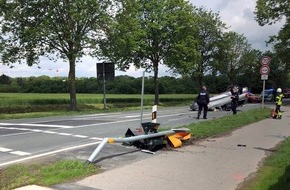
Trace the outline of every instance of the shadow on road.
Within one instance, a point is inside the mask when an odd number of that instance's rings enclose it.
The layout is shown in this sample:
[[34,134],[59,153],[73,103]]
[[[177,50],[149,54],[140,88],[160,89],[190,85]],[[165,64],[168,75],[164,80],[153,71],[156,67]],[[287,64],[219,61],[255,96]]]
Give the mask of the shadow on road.
[[111,159],[112,158],[121,156],[137,152],[141,152],[140,151],[139,149],[135,150],[134,150],[126,152],[116,154],[108,156],[102,157],[94,161],[93,164],[95,164],[107,159]]

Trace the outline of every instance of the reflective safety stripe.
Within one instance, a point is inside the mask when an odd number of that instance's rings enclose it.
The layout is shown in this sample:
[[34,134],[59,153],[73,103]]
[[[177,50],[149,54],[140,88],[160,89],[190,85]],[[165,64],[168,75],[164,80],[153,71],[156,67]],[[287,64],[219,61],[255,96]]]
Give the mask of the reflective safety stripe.
[[282,105],[282,98],[284,97],[283,94],[281,94],[277,96],[276,99],[276,104],[278,105]]

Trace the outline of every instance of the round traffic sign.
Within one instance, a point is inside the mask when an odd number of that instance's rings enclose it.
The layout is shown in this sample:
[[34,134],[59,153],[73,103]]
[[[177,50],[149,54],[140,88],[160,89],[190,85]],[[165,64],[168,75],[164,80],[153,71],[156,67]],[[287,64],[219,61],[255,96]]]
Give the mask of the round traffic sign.
[[260,61],[261,65],[269,65],[270,64],[271,58],[268,56],[263,56]]
[[268,75],[270,71],[270,67],[268,65],[264,65],[260,67],[260,74],[264,75]]

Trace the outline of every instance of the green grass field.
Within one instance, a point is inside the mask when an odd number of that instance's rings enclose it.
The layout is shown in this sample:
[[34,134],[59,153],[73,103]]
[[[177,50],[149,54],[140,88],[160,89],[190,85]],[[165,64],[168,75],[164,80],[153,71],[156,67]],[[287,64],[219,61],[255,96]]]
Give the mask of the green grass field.
[[[65,104],[69,104],[70,100],[69,94],[48,94],[26,93],[0,93],[0,108],[12,106],[28,106],[26,105],[33,106],[42,105]],[[125,103],[132,103],[140,105],[141,101],[141,95],[135,94],[106,94],[106,102],[110,104],[110,103],[114,104]],[[81,105],[104,104],[104,94],[77,94],[77,104]],[[193,101],[196,95],[188,94],[160,94],[159,99],[160,103],[174,102]],[[145,104],[154,104],[154,94],[145,94],[143,100]]]
[[[34,117],[43,117],[59,115],[67,115],[84,114],[104,112],[104,94],[77,94],[77,111],[73,111],[69,110],[70,99],[69,94],[48,94],[26,93],[2,93],[0,96],[0,119],[12,119]],[[127,110],[140,109],[141,105],[141,95],[135,94],[106,94],[106,112]],[[164,106],[185,105],[190,105],[194,99],[196,95],[188,94],[160,94],[159,99],[160,107]],[[151,108],[154,103],[154,94],[146,94],[143,98],[143,109]]]

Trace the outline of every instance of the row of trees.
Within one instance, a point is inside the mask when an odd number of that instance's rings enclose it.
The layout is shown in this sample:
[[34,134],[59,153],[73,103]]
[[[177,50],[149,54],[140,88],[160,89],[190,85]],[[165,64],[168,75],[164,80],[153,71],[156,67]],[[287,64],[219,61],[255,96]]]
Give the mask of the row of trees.
[[[85,55],[95,56],[105,61],[113,62],[122,70],[127,70],[132,63],[138,68],[144,68],[148,71],[152,70],[154,74],[153,80],[155,97],[155,104],[158,104],[159,85],[158,80],[158,70],[159,64],[167,65],[174,72],[198,82],[197,86],[201,86],[205,81],[205,75],[226,77],[226,83],[242,83],[237,79],[247,77],[249,86],[255,84],[251,80],[255,78],[260,57],[266,53],[252,49],[246,38],[242,35],[228,30],[226,24],[220,20],[219,14],[192,5],[186,0],[82,0],[69,1],[65,0],[23,1],[12,0],[8,1],[4,0],[0,2],[0,20],[1,24],[0,39],[0,45],[1,59],[4,64],[23,63],[30,65],[37,64],[41,56],[55,57],[67,60],[69,64],[68,87],[70,94],[70,106],[72,110],[76,109],[76,90],[75,65],[80,58]],[[277,43],[273,61],[281,71],[288,71],[288,59],[274,59],[278,55],[289,52],[289,31],[287,34],[287,27],[289,30],[289,2],[285,0],[257,0],[257,21],[261,24],[269,23],[271,19],[278,19],[284,14],[287,18],[287,24],[281,31],[278,37],[273,37],[271,41]]]
[[[25,93],[65,93],[69,92],[67,78],[59,77],[55,77],[51,78],[46,76],[22,78],[20,77],[14,78],[4,75],[0,75],[0,92]],[[178,78],[165,76],[159,78],[159,94],[195,94],[199,92],[198,81],[194,81],[189,77],[182,77]],[[142,78],[136,78],[124,75],[126,76],[118,76],[113,80],[106,81],[106,93],[111,94],[140,94],[142,86]],[[99,80],[93,77],[89,78],[76,78],[76,93],[91,93],[100,94],[104,93],[104,85],[103,80]],[[210,94],[216,94],[225,91],[230,85],[230,84],[226,76],[222,75],[218,76],[206,75],[203,80],[208,87]],[[237,83],[242,87],[249,87],[253,93],[260,93],[262,90],[262,81],[257,78],[261,77],[257,74],[251,78],[246,76],[241,76],[237,79],[241,82]],[[266,88],[275,88],[279,87],[283,88],[290,87],[290,83],[281,77],[289,77],[281,75],[277,80],[271,80],[272,76],[266,83]],[[153,83],[154,77],[144,77],[144,94],[154,94],[155,91]]]

